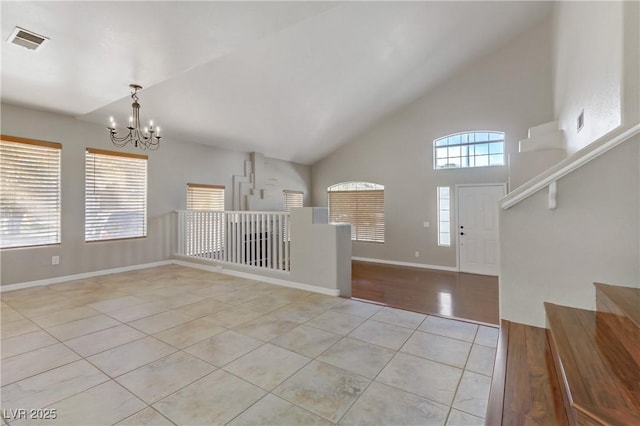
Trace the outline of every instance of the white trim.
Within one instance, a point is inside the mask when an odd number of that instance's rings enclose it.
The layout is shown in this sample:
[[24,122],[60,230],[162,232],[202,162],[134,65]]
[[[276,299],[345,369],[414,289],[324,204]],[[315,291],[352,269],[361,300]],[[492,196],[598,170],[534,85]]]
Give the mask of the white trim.
[[226,269],[221,266],[211,266],[195,263],[187,262],[179,260],[173,260],[173,263],[183,266],[196,268],[238,277],[252,279],[271,284],[308,291],[333,296],[340,296],[340,289],[331,289],[307,284],[270,277],[243,272],[230,269]]
[[40,286],[45,286],[70,281],[117,273],[173,264],[172,260],[165,260],[156,262],[109,269],[71,275],[57,277],[33,281],[0,286],[0,292],[10,291]]
[[[640,133],[640,122],[625,131],[615,136],[583,155],[569,157],[550,169],[546,172],[530,180],[514,191],[510,193],[502,199],[500,204],[503,209],[507,209],[517,204],[545,187],[570,173],[636,135]],[[590,145],[585,148],[589,149]]]
[[457,272],[459,268],[455,267],[451,267],[435,265],[408,262],[385,260],[381,259],[358,257],[352,257],[351,259],[353,260],[371,263],[388,264],[392,265],[413,267],[425,269],[430,269],[446,271]]

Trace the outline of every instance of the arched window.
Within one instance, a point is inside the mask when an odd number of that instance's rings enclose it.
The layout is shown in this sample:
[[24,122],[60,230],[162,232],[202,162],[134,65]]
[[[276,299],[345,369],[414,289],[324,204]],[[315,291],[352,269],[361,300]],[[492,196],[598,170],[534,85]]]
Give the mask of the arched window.
[[329,223],[351,223],[351,236],[353,241],[376,242],[384,242],[384,185],[367,182],[344,182],[328,187]]
[[493,131],[479,131],[473,132],[457,133],[434,140],[434,169],[467,168],[476,167],[499,166],[505,165],[504,133]]

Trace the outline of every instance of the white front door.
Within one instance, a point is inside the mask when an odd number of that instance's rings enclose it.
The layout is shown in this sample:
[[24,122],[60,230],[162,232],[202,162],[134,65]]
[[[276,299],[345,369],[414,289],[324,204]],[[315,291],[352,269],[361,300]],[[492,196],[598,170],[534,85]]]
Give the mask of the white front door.
[[498,185],[474,186],[458,186],[457,191],[459,263],[459,270],[463,272],[497,276],[499,271],[498,211],[500,199],[505,196],[505,187],[502,183]]

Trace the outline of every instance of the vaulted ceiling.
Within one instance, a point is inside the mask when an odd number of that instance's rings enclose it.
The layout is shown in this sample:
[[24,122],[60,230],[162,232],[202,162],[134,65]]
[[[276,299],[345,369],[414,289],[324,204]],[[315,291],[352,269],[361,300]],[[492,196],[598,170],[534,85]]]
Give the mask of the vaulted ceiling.
[[[188,141],[239,150],[261,152],[270,157],[310,164],[314,163],[391,112],[421,96],[451,74],[504,43],[551,12],[550,2],[454,2],[193,2],[181,1],[149,2],[1,2],[2,47],[1,101],[71,115],[82,120],[106,124],[110,115],[124,125],[130,113],[129,83],[137,83],[145,87],[139,94],[142,120],[152,119],[162,127],[163,143],[179,144]],[[38,52],[4,42],[17,26],[51,38]]]

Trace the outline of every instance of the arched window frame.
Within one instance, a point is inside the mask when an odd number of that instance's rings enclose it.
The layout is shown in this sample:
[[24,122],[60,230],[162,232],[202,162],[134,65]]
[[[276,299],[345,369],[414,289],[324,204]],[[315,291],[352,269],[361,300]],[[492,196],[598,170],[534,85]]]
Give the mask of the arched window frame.
[[505,166],[505,136],[504,132],[498,131],[472,131],[470,132],[462,132],[444,136],[433,141],[433,164],[434,170],[501,166]]

